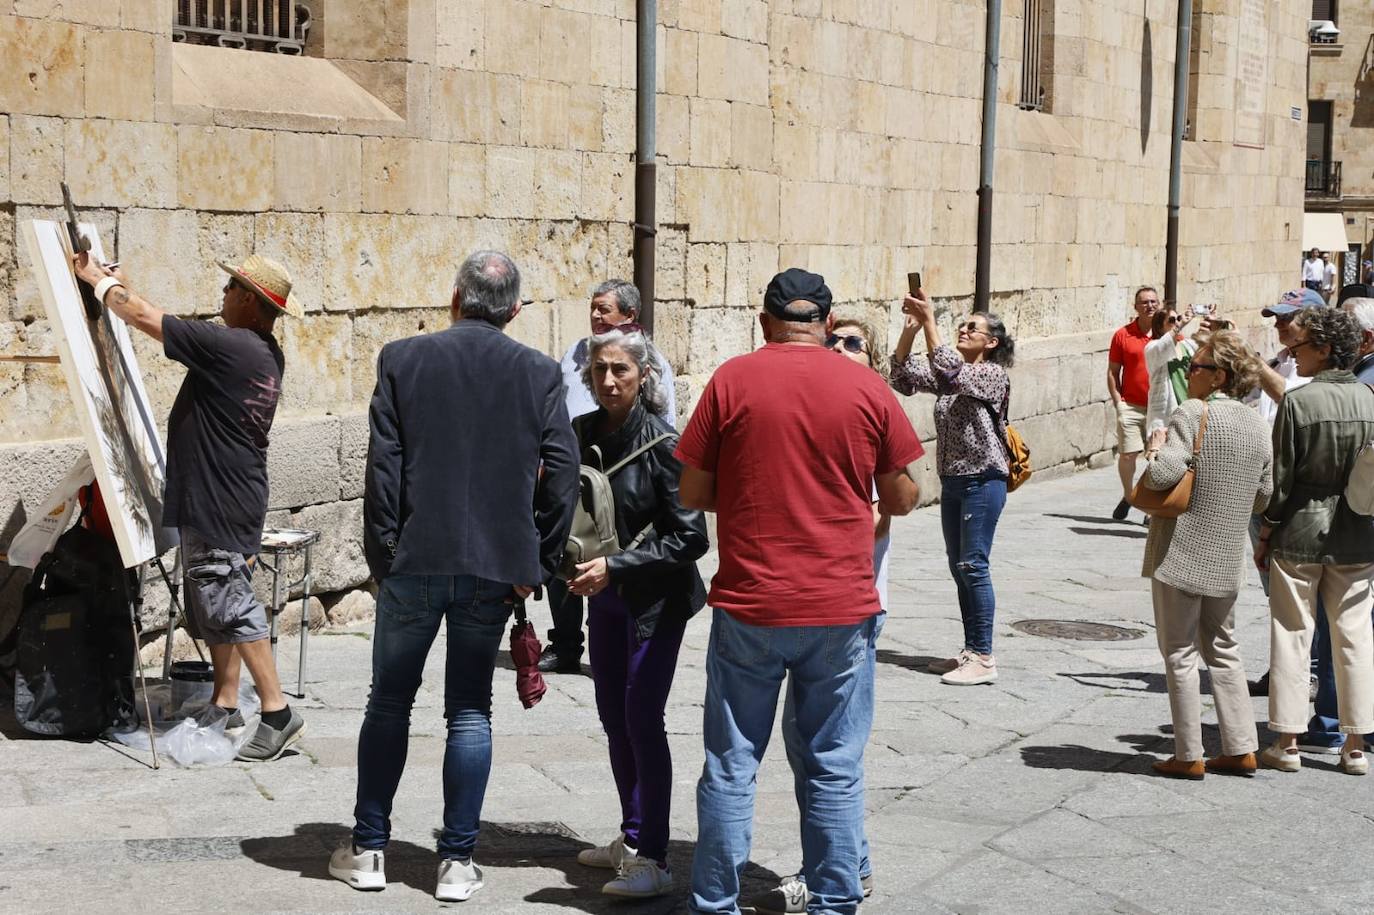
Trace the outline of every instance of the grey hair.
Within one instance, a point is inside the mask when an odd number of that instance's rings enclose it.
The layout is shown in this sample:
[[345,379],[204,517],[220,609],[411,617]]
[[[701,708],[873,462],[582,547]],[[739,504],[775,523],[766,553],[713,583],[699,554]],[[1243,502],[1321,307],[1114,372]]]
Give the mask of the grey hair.
[[1360,297],[1352,297],[1342,303],[1342,307],[1350,314],[1354,316],[1364,331],[1369,332],[1374,332],[1374,298]]
[[1308,340],[1312,345],[1329,347],[1328,366],[1337,369],[1348,369],[1358,361],[1362,334],[1360,325],[1354,316],[1342,310],[1328,307],[1312,307],[1299,312],[1296,323],[1308,331]]
[[587,363],[581,374],[583,382],[595,398],[595,389],[592,374],[592,364],[599,351],[609,345],[619,346],[635,363],[641,371],[643,382],[639,393],[647,409],[658,416],[667,418],[667,398],[663,388],[659,353],[647,336],[639,330],[626,332],[616,326],[605,333],[591,336],[587,344]]
[[592,291],[592,299],[608,294],[614,295],[619,312],[633,319],[637,319],[642,309],[641,295],[637,287],[633,283],[620,279],[615,278],[604,281]]
[[520,285],[520,273],[513,261],[505,254],[497,251],[483,250],[472,253],[462,264],[455,279],[455,288],[459,295],[459,310],[462,317],[482,320],[503,328],[513,317],[519,303]]

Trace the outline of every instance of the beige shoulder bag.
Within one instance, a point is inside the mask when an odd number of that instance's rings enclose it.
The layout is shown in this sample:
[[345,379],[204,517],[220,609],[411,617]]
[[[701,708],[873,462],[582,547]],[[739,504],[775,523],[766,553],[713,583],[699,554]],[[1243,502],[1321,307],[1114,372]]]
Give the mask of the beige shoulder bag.
[[1168,490],[1156,490],[1145,487],[1145,475],[1135,484],[1129,503],[1149,516],[1161,518],[1176,518],[1188,510],[1195,479],[1196,469],[1207,425],[1208,409],[1204,401],[1197,435],[1187,469],[1180,480]]

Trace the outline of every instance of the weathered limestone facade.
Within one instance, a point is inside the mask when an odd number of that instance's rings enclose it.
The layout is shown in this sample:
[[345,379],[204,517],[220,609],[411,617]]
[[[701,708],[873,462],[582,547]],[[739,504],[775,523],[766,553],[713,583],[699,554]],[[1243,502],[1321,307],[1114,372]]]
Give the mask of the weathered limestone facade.
[[[1306,149],[1308,162],[1340,163],[1340,185],[1334,188],[1331,181],[1309,180],[1307,207],[1310,212],[1335,212],[1344,215],[1348,245],[1359,245],[1361,260],[1369,259],[1374,241],[1374,4],[1350,2],[1335,7],[1340,36],[1333,44],[1313,43],[1310,47],[1310,67],[1307,118],[1313,116],[1312,103],[1330,103],[1331,113],[1328,150],[1315,138]],[[1355,277],[1353,258],[1347,258],[1346,272],[1348,277]],[[1314,173],[1313,178],[1329,171],[1329,166]]]
[[[527,306],[509,332],[555,356],[586,331],[587,290],[606,276],[631,274],[635,54],[632,0],[309,0],[317,22],[304,57],[173,44],[171,0],[0,0],[0,260],[0,352],[51,353],[52,345],[15,231],[19,220],[55,216],[61,178],[115,248],[135,288],[175,314],[213,314],[223,279],[212,262],[256,250],[286,261],[310,314],[280,326],[288,366],[272,461],[274,519],[325,530],[318,590],[339,591],[366,578],[358,540],[367,404],[382,343],[444,325],[453,269],[475,245],[508,249],[524,269]],[[917,270],[953,315],[968,307],[973,291],[984,5],[966,0],[661,0],[658,69],[659,204],[657,338],[678,372],[684,411],[719,363],[760,343],[755,315],[764,285],[779,266],[802,265],[825,274],[845,310],[866,314],[892,335],[907,271]],[[993,265],[994,301],[1020,342],[1013,412],[1046,474],[1105,458],[1113,440],[1103,380],[1108,332],[1126,321],[1131,288],[1163,279],[1175,6],[1158,0],[1051,0],[1048,111],[1018,110],[1023,0],[1007,0],[1003,32]],[[1303,128],[1288,113],[1304,101],[1308,4],[1302,0],[1200,0],[1198,139],[1187,144],[1181,297],[1250,308],[1290,286],[1302,215]],[[75,423],[60,373],[53,366],[0,364],[0,502],[6,510],[40,499],[74,454]],[[140,353],[157,415],[165,415],[182,372],[146,344]],[[931,436],[928,401],[907,404],[925,437]]]

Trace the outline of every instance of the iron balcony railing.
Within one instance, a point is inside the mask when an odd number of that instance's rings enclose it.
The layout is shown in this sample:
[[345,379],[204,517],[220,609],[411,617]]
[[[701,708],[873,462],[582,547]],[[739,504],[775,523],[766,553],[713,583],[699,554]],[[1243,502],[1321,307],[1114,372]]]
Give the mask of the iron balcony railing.
[[1307,160],[1305,187],[1306,196],[1312,198],[1338,198],[1341,194],[1341,161]]
[[311,11],[306,5],[290,0],[177,0],[173,30],[173,40],[243,49],[274,51],[287,54],[302,55],[311,22]]

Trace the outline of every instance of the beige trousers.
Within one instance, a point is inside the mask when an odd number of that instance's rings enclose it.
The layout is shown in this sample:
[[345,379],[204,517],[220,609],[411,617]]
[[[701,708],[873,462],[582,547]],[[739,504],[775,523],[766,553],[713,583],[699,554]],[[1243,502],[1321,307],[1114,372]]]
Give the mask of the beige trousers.
[[1337,565],[1298,563],[1276,558],[1270,560],[1271,658],[1269,705],[1270,729],[1281,734],[1302,734],[1306,729],[1309,711],[1310,649],[1314,631],[1317,600],[1319,593],[1329,621],[1341,733],[1365,734],[1374,731],[1374,630],[1371,626],[1371,608],[1374,604],[1371,580],[1374,575],[1374,563]]
[[1241,755],[1258,750],[1257,730],[1243,665],[1233,634],[1235,594],[1224,597],[1208,597],[1191,594],[1158,581],[1151,581],[1158,642],[1164,660],[1175,738],[1175,757],[1182,761],[1194,761],[1204,758],[1201,722],[1201,703],[1198,664],[1199,655],[1208,667],[1224,755]]

